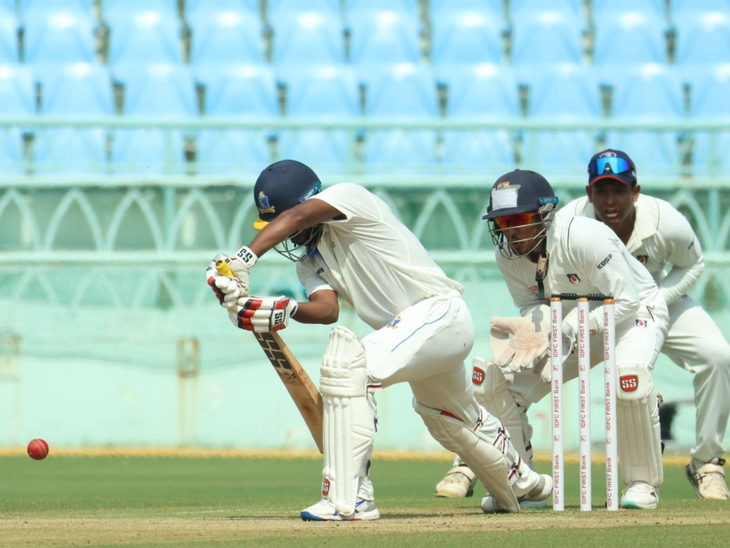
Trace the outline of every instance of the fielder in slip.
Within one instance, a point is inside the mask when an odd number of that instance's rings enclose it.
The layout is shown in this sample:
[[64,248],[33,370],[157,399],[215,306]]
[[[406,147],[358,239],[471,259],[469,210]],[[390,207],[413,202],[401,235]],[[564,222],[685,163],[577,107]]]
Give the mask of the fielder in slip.
[[[234,276],[220,276],[211,263],[206,275],[236,327],[254,331],[273,331],[284,328],[292,318],[303,323],[333,324],[339,317],[339,297],[351,304],[361,319],[375,330],[361,340],[345,327],[333,327],[322,364],[320,383],[324,412],[324,463],[321,501],[300,512],[305,521],[376,520],[380,515],[375,503],[373,486],[368,477],[376,423],[375,392],[398,382],[409,382],[414,395],[413,406],[434,438],[449,450],[461,454],[498,504],[492,511],[519,512],[519,500],[546,500],[553,486],[550,476],[536,474],[520,458],[501,424],[478,404],[465,374],[464,360],[473,346],[473,323],[462,297],[463,287],[443,274],[414,235],[396,217],[383,201],[359,185],[343,183],[322,190],[318,176],[305,164],[287,159],[264,168],[255,185],[253,197],[259,212],[257,237],[226,260]],[[306,291],[309,302],[298,303],[285,298],[247,297],[250,273],[260,255],[274,248],[295,261],[297,274]]]
[[[549,296],[561,293],[613,295],[615,301],[615,363],[619,380],[617,412],[618,420],[619,456],[624,481],[628,486],[621,497],[622,508],[657,508],[658,488],[663,479],[658,406],[650,371],[653,366],[667,330],[668,315],[665,301],[650,275],[629,253],[625,246],[608,227],[592,219],[555,215],[557,200],[548,181],[536,172],[517,170],[499,177],[492,188],[486,217],[496,248],[497,263],[521,316],[517,318],[492,318],[492,360],[474,359],[474,378],[478,400],[507,427],[515,446],[526,461],[531,462],[531,430],[525,413],[529,405],[542,399],[550,390],[550,366],[546,354],[550,329]],[[577,309],[574,302],[565,302],[563,327],[564,347],[564,381],[576,378],[578,369],[577,353],[573,353],[577,331]],[[602,303],[594,303],[590,315],[592,366],[603,362]],[[463,484],[462,466],[455,466],[437,488],[456,482]]]
[[[685,293],[698,281],[704,267],[700,245],[687,219],[668,202],[641,194],[634,163],[624,151],[608,149],[595,155],[589,162],[587,196],[573,201],[566,205],[561,214],[595,218],[610,227],[627,246],[630,253],[649,270],[668,304],[669,329],[661,351],[671,358],[676,364],[694,374],[694,389],[696,409],[696,443],[691,452],[691,461],[686,467],[686,475],[700,498],[711,500],[730,500],[724,476],[723,441],[730,411],[730,347],[723,334],[707,312]],[[667,272],[667,262],[672,266]]]

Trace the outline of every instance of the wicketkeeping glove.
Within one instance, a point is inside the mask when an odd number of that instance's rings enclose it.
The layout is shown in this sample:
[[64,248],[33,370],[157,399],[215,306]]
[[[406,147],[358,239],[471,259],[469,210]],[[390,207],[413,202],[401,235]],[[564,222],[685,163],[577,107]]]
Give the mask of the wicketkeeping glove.
[[547,355],[548,345],[548,334],[541,330],[539,324],[526,317],[509,318],[501,317],[493,317],[491,323],[492,327],[490,333],[492,350],[497,364],[501,367],[506,367],[515,372],[531,367]]
[[238,305],[229,309],[229,317],[232,323],[242,329],[257,332],[275,332],[287,327],[290,319],[296,312],[299,304],[293,299],[283,296],[278,297],[251,297],[246,300],[239,300]]

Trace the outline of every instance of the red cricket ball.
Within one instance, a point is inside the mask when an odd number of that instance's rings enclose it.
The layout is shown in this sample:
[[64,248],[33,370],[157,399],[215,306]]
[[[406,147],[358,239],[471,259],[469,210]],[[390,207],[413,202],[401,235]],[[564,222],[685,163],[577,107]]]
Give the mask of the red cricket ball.
[[49,452],[49,447],[46,441],[42,439],[38,438],[30,441],[27,448],[28,455],[35,460],[41,460],[45,459]]

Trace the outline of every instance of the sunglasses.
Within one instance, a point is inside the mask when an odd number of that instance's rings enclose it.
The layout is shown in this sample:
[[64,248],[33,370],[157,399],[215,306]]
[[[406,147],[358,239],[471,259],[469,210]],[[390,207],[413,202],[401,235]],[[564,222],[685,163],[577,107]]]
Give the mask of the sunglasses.
[[526,225],[535,224],[535,222],[539,222],[539,213],[535,212],[528,212],[526,213],[522,213],[499,217],[494,218],[493,220],[496,226],[500,229],[504,229],[524,226]]
[[608,173],[618,174],[626,172],[631,170],[631,167],[628,161],[622,158],[616,157],[601,157],[590,163],[589,170],[590,174],[601,175],[607,171],[608,166]]

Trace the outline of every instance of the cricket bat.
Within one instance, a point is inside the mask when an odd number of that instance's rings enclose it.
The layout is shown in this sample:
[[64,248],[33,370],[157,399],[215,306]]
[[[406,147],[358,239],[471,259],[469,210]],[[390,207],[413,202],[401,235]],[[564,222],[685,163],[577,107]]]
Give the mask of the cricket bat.
[[[266,332],[254,332],[253,334],[284,384],[308,427],[320,452],[323,453],[323,404],[322,397],[317,388],[296,357],[284,342],[279,334]],[[218,260],[215,267],[221,275],[235,277],[224,260]]]

